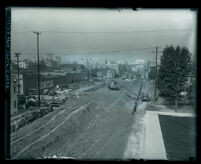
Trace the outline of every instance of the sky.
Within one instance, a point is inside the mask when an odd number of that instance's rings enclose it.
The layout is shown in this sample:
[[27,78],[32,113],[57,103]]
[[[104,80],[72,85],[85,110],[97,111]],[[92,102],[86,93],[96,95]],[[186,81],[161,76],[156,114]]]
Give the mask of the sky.
[[48,53],[52,53],[56,56],[61,56],[63,61],[87,59],[102,60],[100,59],[122,60],[131,62],[137,60],[154,60],[155,56],[154,52],[157,45],[161,52],[167,45],[182,46],[188,47],[191,53],[195,55],[196,23],[196,12],[186,9],[173,10],[169,9],[163,10],[155,9],[143,9],[136,11],[129,9],[80,8],[39,8],[13,7],[11,11],[11,53],[13,57],[16,52],[22,53],[20,59],[28,58],[32,59],[37,57],[37,38],[33,31],[37,31],[41,32],[39,39],[40,57],[46,58]]

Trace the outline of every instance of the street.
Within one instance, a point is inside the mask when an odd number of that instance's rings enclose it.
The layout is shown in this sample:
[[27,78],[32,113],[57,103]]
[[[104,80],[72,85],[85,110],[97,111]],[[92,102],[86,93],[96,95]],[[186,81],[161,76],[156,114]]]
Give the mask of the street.
[[132,115],[136,95],[138,94],[141,82],[140,80],[132,81],[126,81],[120,80],[117,82],[121,85],[121,90],[108,90],[106,85],[94,91],[90,91],[75,97],[71,97],[61,106],[53,111],[11,134],[11,158],[15,159],[47,158],[51,158],[55,156],[58,158],[62,158],[67,157],[77,159],[122,159],[124,155],[130,133],[131,133],[134,115]]

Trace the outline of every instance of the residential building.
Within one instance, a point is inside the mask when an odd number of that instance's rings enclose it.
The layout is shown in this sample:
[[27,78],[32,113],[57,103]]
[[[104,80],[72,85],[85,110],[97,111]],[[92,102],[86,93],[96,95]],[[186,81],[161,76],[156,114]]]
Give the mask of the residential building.
[[49,67],[53,67],[53,61],[49,59],[48,58],[45,62],[46,66]]
[[27,60],[24,60],[19,62],[19,67],[24,69],[28,69],[28,64]]
[[105,69],[100,69],[97,73],[97,77],[100,78],[105,78],[106,76],[107,70]]
[[117,73],[119,73],[119,67],[117,63],[108,63],[106,66],[111,69],[115,71]]
[[110,69],[110,70],[107,71],[106,76],[107,79],[114,78],[115,76],[115,71]]
[[[22,94],[24,93],[24,89],[23,85],[24,87],[23,81],[24,83],[23,78],[23,74],[19,74],[19,92],[18,92],[18,88],[17,86],[17,91],[18,93]],[[16,85],[18,82],[18,74],[12,74],[12,76],[11,74],[12,78],[17,80],[17,81]]]
[[61,64],[61,57],[57,56],[55,56],[55,62],[58,62],[56,63]]
[[18,96],[17,98],[18,94],[17,83],[17,79],[15,75],[14,77],[11,73],[11,81],[10,96],[10,114],[13,115],[17,113],[18,113]]

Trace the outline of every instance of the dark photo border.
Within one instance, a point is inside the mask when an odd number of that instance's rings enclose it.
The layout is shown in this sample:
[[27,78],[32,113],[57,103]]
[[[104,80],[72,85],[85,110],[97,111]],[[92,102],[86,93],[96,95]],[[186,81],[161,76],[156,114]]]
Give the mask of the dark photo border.
[[[134,1],[128,0],[110,0],[65,0],[34,0],[30,1],[24,0],[4,0],[0,8],[1,15],[2,19],[1,20],[1,35],[0,33],[2,43],[1,44],[1,51],[0,60],[2,66],[1,69],[1,73],[0,77],[1,77],[2,90],[1,95],[4,97],[1,99],[2,105],[2,110],[1,119],[2,131],[1,135],[2,139],[1,154],[1,159],[6,160],[11,159],[9,154],[10,150],[9,142],[10,144],[10,109],[10,93],[10,37],[11,39],[10,29],[12,25],[10,24],[11,20],[10,21],[11,13],[9,7],[18,7],[16,6],[23,7],[76,7],[105,8],[113,9],[120,8],[131,8],[134,10],[138,10],[138,8],[149,8],[153,9],[158,8],[165,9],[172,8],[176,9],[189,8],[194,11],[197,11],[197,25],[198,23],[197,32],[197,81],[196,86],[197,90],[196,95],[197,99],[196,103],[197,121],[197,159],[190,162],[200,162],[200,146],[199,148],[200,142],[200,117],[199,119],[200,111],[199,96],[200,83],[201,85],[199,76],[200,72],[199,69],[200,61],[199,56],[200,52],[199,47],[200,43],[199,38],[200,32],[199,27],[200,27],[199,23],[200,13],[200,9],[197,1],[192,0],[187,2],[187,1],[176,2],[172,0],[166,1],[132,0]],[[147,163],[151,162],[155,163],[160,162],[172,162],[170,161],[145,161]],[[143,161],[136,161],[132,161],[133,162],[145,162]],[[177,162],[175,163],[181,163]],[[181,162],[182,163],[186,162]]]

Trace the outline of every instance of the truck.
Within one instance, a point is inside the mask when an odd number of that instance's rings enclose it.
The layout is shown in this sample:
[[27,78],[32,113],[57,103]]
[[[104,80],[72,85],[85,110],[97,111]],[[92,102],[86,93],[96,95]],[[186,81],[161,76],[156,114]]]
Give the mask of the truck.
[[108,86],[108,89],[113,90],[120,90],[120,88],[119,84],[115,81],[111,81]]

